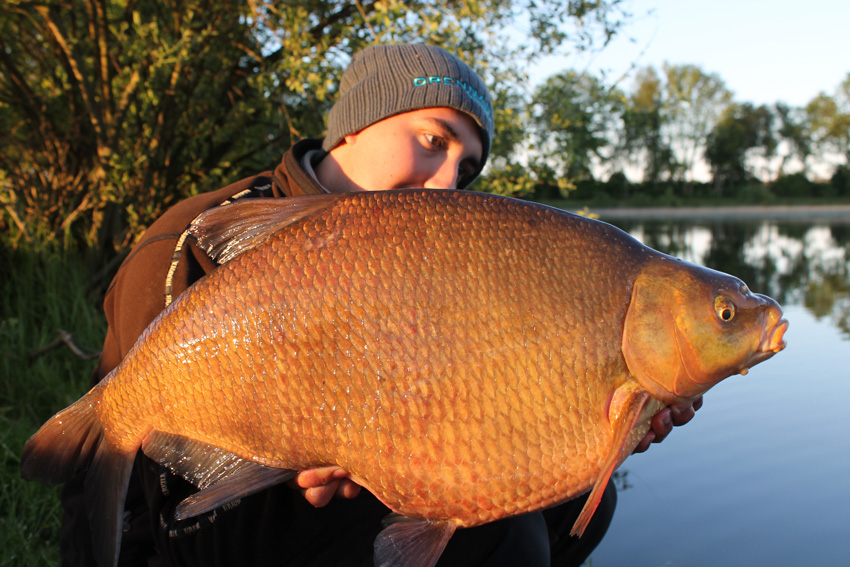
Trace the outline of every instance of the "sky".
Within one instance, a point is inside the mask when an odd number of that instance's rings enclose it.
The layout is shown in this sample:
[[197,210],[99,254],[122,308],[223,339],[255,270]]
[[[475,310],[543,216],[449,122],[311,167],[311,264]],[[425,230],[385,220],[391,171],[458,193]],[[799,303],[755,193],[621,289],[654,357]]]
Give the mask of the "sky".
[[[850,0],[716,0],[705,2],[682,0],[626,0],[623,5],[634,17],[616,39],[600,52],[591,55],[573,54],[546,58],[531,70],[532,83],[537,84],[552,74],[571,68],[598,73],[604,70],[608,76],[607,85],[629,72],[630,66],[652,65],[660,72],[663,63],[698,65],[704,72],[719,74],[738,102],[749,102],[757,105],[783,102],[792,106],[804,106],[820,92],[834,95],[838,86],[850,71]],[[632,87],[633,71],[618,84],[627,91]]]

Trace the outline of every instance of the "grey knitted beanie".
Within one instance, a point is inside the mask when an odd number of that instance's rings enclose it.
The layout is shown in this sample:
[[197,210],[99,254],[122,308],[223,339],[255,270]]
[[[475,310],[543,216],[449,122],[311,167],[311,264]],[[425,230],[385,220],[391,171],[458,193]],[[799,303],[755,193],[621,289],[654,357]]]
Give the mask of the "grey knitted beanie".
[[336,101],[328,114],[328,131],[323,143],[323,149],[329,151],[338,145],[345,136],[359,131],[381,120],[397,114],[426,108],[447,107],[463,112],[472,117],[479,127],[483,144],[482,168],[488,155],[493,131],[493,107],[484,83],[469,66],[444,49],[423,44],[388,44],[368,47],[356,55],[342,76]]

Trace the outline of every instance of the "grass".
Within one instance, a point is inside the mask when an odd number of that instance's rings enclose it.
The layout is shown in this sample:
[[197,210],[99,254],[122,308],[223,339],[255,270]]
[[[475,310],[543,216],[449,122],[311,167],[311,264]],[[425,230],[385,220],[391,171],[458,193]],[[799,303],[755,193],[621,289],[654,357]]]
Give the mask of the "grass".
[[25,482],[20,475],[20,455],[25,442],[52,414],[73,402],[86,390],[95,361],[81,359],[63,344],[57,348],[39,352],[59,337],[58,328],[72,333],[77,344],[95,349],[100,349],[106,327],[99,300],[88,297],[88,268],[82,254],[10,250],[0,247],[0,340],[0,455],[3,463],[0,487],[0,567],[59,565],[58,537],[61,512],[58,487],[46,487],[38,483]]

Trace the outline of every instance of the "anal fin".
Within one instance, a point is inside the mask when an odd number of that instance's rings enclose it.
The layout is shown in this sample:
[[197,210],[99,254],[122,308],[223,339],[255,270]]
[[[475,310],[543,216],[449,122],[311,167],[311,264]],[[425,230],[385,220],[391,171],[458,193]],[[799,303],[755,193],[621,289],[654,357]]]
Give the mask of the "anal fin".
[[630,439],[634,428],[644,416],[644,411],[651,397],[649,393],[639,388],[627,388],[626,391],[617,392],[611,407],[616,416],[613,442],[608,456],[584,506],[571,531],[571,535],[581,536],[587,528],[600,502],[608,482],[616,469],[626,458],[633,448]]

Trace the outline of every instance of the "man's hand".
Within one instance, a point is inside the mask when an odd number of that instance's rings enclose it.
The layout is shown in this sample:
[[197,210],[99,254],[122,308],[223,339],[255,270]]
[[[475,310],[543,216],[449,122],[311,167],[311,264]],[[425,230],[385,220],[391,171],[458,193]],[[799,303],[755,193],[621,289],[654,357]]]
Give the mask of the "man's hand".
[[353,498],[359,494],[361,487],[352,481],[345,470],[335,466],[318,468],[301,471],[296,478],[289,482],[289,486],[300,490],[304,497],[315,507],[319,508],[327,505],[334,496],[345,498]]
[[672,430],[674,426],[680,426],[686,424],[694,417],[695,413],[703,404],[703,399],[702,395],[693,402],[691,407],[682,410],[668,406],[657,413],[653,418],[651,422],[651,428],[635,449],[633,453],[641,453],[645,451],[650,447],[651,443],[659,443],[665,439]]

